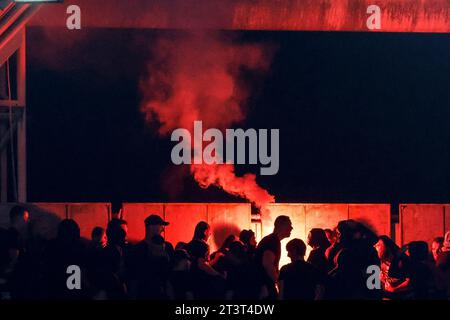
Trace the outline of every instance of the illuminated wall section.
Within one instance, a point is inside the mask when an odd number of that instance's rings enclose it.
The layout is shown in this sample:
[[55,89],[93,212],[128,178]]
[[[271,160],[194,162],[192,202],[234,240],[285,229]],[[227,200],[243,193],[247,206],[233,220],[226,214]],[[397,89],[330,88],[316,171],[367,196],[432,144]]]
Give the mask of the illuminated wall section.
[[189,242],[192,238],[196,224],[200,221],[208,221],[207,208],[205,204],[188,204],[169,204],[165,205],[165,219],[170,222],[170,225],[166,227],[165,236],[167,241],[171,242],[175,246],[179,242]]
[[450,205],[446,204],[444,208],[445,212],[445,232],[450,231]]
[[157,214],[170,223],[165,230],[165,238],[175,246],[179,241],[188,242],[192,239],[196,224],[201,221],[206,221],[211,225],[212,233],[209,243],[211,248],[211,252],[215,251],[223,242],[227,236],[231,234],[238,235],[241,229],[249,229],[251,222],[251,211],[250,204],[242,203],[168,203],[164,204],[140,203],[125,203],[123,207],[123,218],[128,221],[129,237],[130,241],[137,241],[143,239],[145,234],[144,219],[152,213]]
[[[212,227],[212,235],[210,242],[212,251],[219,247],[227,236],[231,234],[238,235],[240,230],[254,228],[258,225],[251,222],[251,209],[250,204],[244,203],[123,203],[122,218],[128,222],[129,240],[134,242],[143,239],[145,234],[144,219],[151,214],[156,214],[172,223],[166,229],[166,239],[175,245],[180,241],[186,242],[191,240],[195,226],[201,220],[207,221]],[[274,219],[281,214],[288,215],[292,220],[294,229],[291,238],[296,237],[306,240],[307,232],[313,227],[332,228],[341,220],[351,218],[366,224],[379,234],[390,234],[390,206],[385,204],[318,204],[278,203],[269,205],[266,212],[262,212],[261,232],[256,235],[258,240],[272,232]],[[90,233],[95,226],[105,227],[110,218],[110,212],[111,208],[109,203],[36,203],[28,205],[36,232],[48,238],[55,237],[59,221],[67,217],[75,220],[80,225],[82,237],[90,238]],[[9,227],[9,211],[13,204],[2,204],[0,208],[0,226]],[[450,208],[447,204],[446,216],[450,215]],[[282,241],[284,246],[289,239]],[[406,239],[410,233],[408,228]],[[442,209],[442,205],[436,205]],[[450,222],[448,217],[447,224]]]
[[443,236],[446,230],[449,230],[450,219],[449,215],[449,205],[437,204],[401,204],[399,212],[400,216],[400,229],[401,235],[400,240],[402,245],[406,244],[412,241],[421,240],[427,241],[430,246],[433,239],[438,236]]
[[[30,222],[32,226],[33,234],[41,236],[47,239],[55,238],[57,234],[57,229],[59,222],[67,217],[67,207],[65,203],[35,203],[25,205],[30,213]],[[5,228],[9,228],[9,212],[15,203],[0,204],[0,227]]]
[[131,241],[139,241],[143,239],[145,235],[145,229],[144,222],[145,218],[151,214],[155,214],[163,218],[164,218],[164,203],[124,203],[123,205],[122,218],[127,221],[128,225],[128,239]]
[[33,229],[34,233],[39,235],[45,238],[49,239],[53,238],[57,236],[57,230],[59,222],[67,217],[68,211],[67,205],[64,203],[35,203],[30,206],[30,216],[33,223]]
[[68,218],[75,220],[78,224],[80,226],[81,236],[90,240],[91,236],[92,229],[97,226],[106,227],[109,220],[109,217],[111,206],[109,203],[69,203],[68,206]]
[[348,219],[348,204],[305,204],[306,216],[306,233],[313,228],[320,228],[324,229],[329,228],[331,229],[337,226],[338,222],[344,220]]
[[[292,232],[291,237],[282,241],[282,249],[281,266],[289,262],[285,248],[286,243],[293,238],[299,238],[305,241],[309,231],[313,228],[334,228],[340,220],[353,219],[363,223],[378,234],[383,234],[390,235],[391,222],[390,219],[390,204],[304,204],[298,203],[284,204],[279,203],[267,205],[267,211],[262,213],[262,236],[270,234],[273,230],[273,222],[278,215],[286,215],[290,217],[294,228]],[[308,247],[307,252],[307,257],[311,249]]]
[[[75,220],[79,224],[81,236],[90,240],[91,230],[96,226],[106,227],[109,220],[111,207],[110,203],[32,203],[23,205],[30,211],[30,220],[33,233],[48,239],[56,237],[58,225],[61,220],[68,218]],[[9,212],[14,204],[2,204],[0,207],[0,227],[9,227]]]
[[262,236],[257,239],[259,241],[262,237],[267,235],[273,232],[274,222],[277,216],[281,215],[285,215],[289,216],[292,222],[293,228],[290,238],[282,240],[282,249],[280,265],[284,265],[290,262],[287,256],[287,251],[286,253],[285,247],[288,241],[294,238],[299,238],[306,241],[306,223],[305,206],[301,204],[282,204],[278,203],[276,204],[272,204],[267,206],[265,211],[261,213],[262,217]]
[[[157,214],[171,223],[166,229],[166,239],[175,245],[180,241],[189,242],[192,238],[196,224],[200,221],[207,221],[212,227],[212,235],[210,241],[211,251],[216,250],[223,242],[226,237],[231,234],[238,235],[241,229],[249,229],[251,225],[251,211],[250,204],[242,203],[232,203],[228,204],[214,203],[209,204],[203,203],[123,203],[122,218],[128,222],[128,239],[133,242],[142,240],[145,235],[144,219],[151,214]],[[111,208],[110,203],[37,203],[24,205],[29,209],[34,232],[43,236],[48,239],[54,238],[57,233],[57,226],[62,219],[69,218],[73,219],[79,224],[82,237],[89,239],[93,228],[97,226],[106,227],[110,218]],[[9,211],[16,204],[1,204],[0,209],[0,227],[9,228]]]
[[208,222],[212,228],[212,236],[210,240],[211,251],[214,251],[221,246],[226,237],[232,234],[236,236],[239,236],[240,231],[244,229],[250,229],[251,225],[251,208],[250,204],[221,204],[217,203],[215,204],[208,204],[207,207]]
[[[251,228],[251,204],[241,203],[124,203],[123,208],[123,218],[128,221],[129,235],[129,240],[134,241],[142,240],[145,234],[144,219],[150,214],[157,214],[172,223],[166,230],[166,239],[174,244],[180,241],[188,242],[192,237],[195,226],[201,220],[208,221],[212,226],[212,236],[210,243],[212,251],[219,247],[227,235],[232,234],[237,235],[240,230],[246,228]],[[307,233],[312,227],[333,228],[341,220],[354,219],[367,225],[378,234],[391,235],[390,204],[320,204],[278,203],[269,205],[266,212],[262,212],[261,232],[257,235],[258,239],[272,232],[274,219],[279,215],[283,214],[291,217],[294,229],[291,238],[296,237],[306,240]],[[25,205],[29,209],[34,232],[48,239],[55,237],[58,223],[64,218],[72,218],[80,225],[82,237],[89,238],[93,227],[98,226],[105,227],[110,217],[110,203],[34,203]],[[450,204],[401,204],[399,210],[400,222],[396,227],[396,238],[399,244],[404,244],[416,240],[424,240],[430,243],[435,236],[443,236],[445,232],[450,230]],[[9,224],[9,212],[14,204],[0,204],[0,227],[7,228]],[[283,241],[284,248],[289,238]]]
[[349,204],[349,219],[352,219],[361,222],[372,230],[378,235],[390,235],[391,233],[390,204]]

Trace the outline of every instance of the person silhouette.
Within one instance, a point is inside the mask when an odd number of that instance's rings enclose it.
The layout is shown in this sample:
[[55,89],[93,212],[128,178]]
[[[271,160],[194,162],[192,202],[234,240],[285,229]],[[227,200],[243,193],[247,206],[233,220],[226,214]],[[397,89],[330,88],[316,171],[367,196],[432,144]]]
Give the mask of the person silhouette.
[[331,267],[325,255],[326,250],[330,247],[330,243],[327,238],[325,231],[322,229],[316,228],[310,229],[307,239],[307,243],[312,249],[307,260],[307,262],[313,265],[324,273],[327,273],[331,268]]
[[320,300],[323,296],[325,288],[325,273],[320,271],[318,268],[308,262],[305,262],[306,244],[300,239],[294,239],[287,242],[286,249],[291,262],[281,268],[279,277],[280,289],[280,299],[289,300]]
[[289,237],[293,229],[291,220],[288,216],[280,215],[275,219],[274,226],[274,231],[270,234],[262,239],[258,245],[256,251],[255,258],[261,274],[262,284],[266,288],[267,292],[266,299],[276,299],[278,295],[277,286],[279,271],[279,263],[281,255],[281,240]]

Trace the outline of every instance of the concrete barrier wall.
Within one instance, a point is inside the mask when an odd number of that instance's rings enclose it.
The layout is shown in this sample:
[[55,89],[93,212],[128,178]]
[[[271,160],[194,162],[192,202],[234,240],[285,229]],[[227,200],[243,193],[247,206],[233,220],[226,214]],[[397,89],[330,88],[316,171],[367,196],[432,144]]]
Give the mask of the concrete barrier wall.
[[[30,220],[33,233],[48,239],[55,237],[57,233],[57,228],[60,221],[67,218],[73,219],[79,224],[80,228],[81,236],[86,238],[90,238],[92,229],[96,226],[100,226],[105,227],[109,219],[111,205],[108,203],[29,203],[23,205],[30,211]],[[12,203],[0,204],[0,227],[9,227],[9,211],[16,204]]]
[[[132,242],[143,239],[145,231],[144,220],[149,214],[156,214],[172,223],[166,229],[166,239],[175,245],[180,241],[187,242],[192,238],[195,226],[201,220],[206,221],[212,226],[211,251],[215,251],[223,242],[226,237],[231,234],[237,235],[243,229],[255,228],[251,221],[251,209],[250,204],[242,203],[124,203],[123,208],[123,218],[128,221],[129,238]],[[272,232],[274,219],[281,214],[288,215],[292,220],[294,229],[291,238],[283,240],[283,250],[287,242],[294,237],[300,238],[306,241],[307,235],[311,228],[334,228],[340,220],[353,219],[364,223],[378,234],[391,235],[390,204],[317,204],[279,203],[269,205],[266,212],[262,212],[261,230],[257,234],[258,240]],[[80,225],[81,235],[89,239],[93,227],[98,226],[105,227],[110,218],[111,207],[110,203],[30,203],[24,205],[29,209],[33,232],[49,239],[56,236],[58,223],[63,219],[72,218]],[[450,230],[450,204],[401,204],[399,210],[399,223],[396,227],[396,238],[399,244],[403,245],[415,240],[424,240],[431,244],[432,239],[437,236],[443,236],[445,232]],[[15,203],[0,204],[0,227],[9,227],[9,211]],[[282,264],[287,262],[286,252],[283,252]]]
[[[295,203],[285,204],[277,203],[267,206],[267,211],[262,213],[262,235],[258,238],[270,234],[273,230],[273,222],[278,215],[286,215],[290,217],[293,225],[293,229],[291,237],[282,241],[282,252],[281,265],[285,264],[289,262],[285,248],[286,243],[294,238],[300,238],[306,242],[309,231],[313,228],[334,229],[340,220],[353,219],[363,223],[374,231],[379,235],[383,234],[390,235],[391,224],[390,213],[390,204],[305,204]],[[307,256],[310,250],[308,246]]]
[[383,234],[390,235],[391,226],[390,215],[390,204],[282,204],[278,203],[267,206],[267,212],[263,219],[263,235],[269,234],[273,229],[273,223],[276,216],[283,214],[289,216],[292,220],[294,229],[293,234],[305,240],[309,231],[313,228],[334,228],[340,220],[353,219],[363,223],[379,235]]
[[200,221],[208,221],[207,206],[203,204],[169,204],[165,206],[165,219],[171,223],[166,229],[166,240],[171,242],[175,247],[178,242],[189,242],[193,236],[196,224]]
[[[151,213],[159,215],[171,223],[166,230],[166,239],[174,244],[180,241],[188,242],[192,237],[195,226],[199,221],[204,220],[212,225],[211,251],[216,250],[222,243],[226,236],[233,234],[237,235],[241,229],[256,228],[251,222],[251,204],[238,203],[125,203],[123,207],[123,218],[128,221],[129,235],[130,240],[137,241],[143,238],[145,233],[144,220]],[[318,204],[278,203],[269,205],[266,212],[262,212],[262,220],[261,229],[258,233],[258,239],[272,232],[274,219],[279,215],[284,214],[291,217],[294,229],[291,238],[296,237],[306,240],[307,234],[311,228],[317,227],[324,228],[334,228],[339,220],[350,219],[355,219],[367,225],[378,234],[391,235],[390,204]],[[29,209],[34,233],[41,235],[46,238],[52,238],[56,236],[57,226],[62,219],[73,218],[80,226],[82,236],[89,238],[93,227],[98,226],[105,227],[110,218],[111,207],[110,203],[31,203],[24,205]],[[450,230],[450,204],[401,204],[399,210],[399,223],[396,227],[396,239],[400,245],[416,240],[424,240],[430,243],[434,237],[444,235],[445,231]],[[9,227],[9,212],[14,203],[0,204],[0,227]],[[286,243],[291,239],[284,239],[283,249]]]
[[289,216],[292,222],[293,229],[290,238],[282,240],[281,246],[282,250],[281,256],[280,265],[284,265],[290,262],[287,256],[287,251],[286,253],[285,247],[288,241],[294,238],[299,238],[305,241],[306,239],[306,210],[304,205],[298,204],[278,204],[280,203],[267,206],[266,211],[261,213],[262,217],[262,235],[259,235],[258,240],[259,242],[261,238],[273,232],[274,225],[274,221],[278,215],[285,215]]
[[223,242],[227,236],[231,234],[238,235],[241,229],[249,229],[251,222],[251,209],[250,204],[242,203],[171,203],[164,204],[139,203],[125,203],[123,207],[123,218],[128,221],[129,237],[130,241],[137,241],[143,239],[145,234],[144,219],[151,214],[157,214],[170,223],[166,228],[165,233],[165,238],[175,246],[179,241],[188,242],[192,239],[196,224],[201,221],[206,221],[211,225],[212,231],[210,242],[211,252],[215,251]]
[[68,203],[67,206],[68,218],[72,219],[76,221],[80,227],[81,235],[82,237],[90,239],[91,235],[92,229],[97,226],[106,227],[107,224],[110,218],[111,206],[109,203]]
[[212,238],[210,242],[211,249],[215,250],[221,246],[226,238],[227,237],[232,234],[237,237],[242,229],[251,229],[251,208],[250,204],[207,204],[208,223],[212,226]]
[[391,227],[390,208],[390,204],[349,204],[348,210],[348,215],[349,219],[353,219],[362,223],[379,235],[386,235],[391,236]]
[[401,204],[399,209],[400,219],[400,244],[404,245],[412,241],[419,240],[427,241],[430,246],[433,238],[444,235],[446,231],[450,230],[450,204]]
[[450,205],[448,204],[444,206],[445,214],[445,232],[450,231]]
[[[250,229],[251,223],[251,209],[250,204],[242,203],[215,204],[197,203],[124,203],[123,207],[122,218],[128,222],[129,240],[134,242],[143,239],[145,234],[144,219],[151,214],[157,214],[171,223],[166,229],[166,239],[175,245],[180,241],[187,242],[191,240],[194,232],[195,226],[199,221],[207,221],[212,227],[211,250],[216,250],[228,235],[233,234],[238,235],[242,228]],[[97,226],[106,227],[111,215],[111,205],[107,203],[33,203],[31,204],[23,204],[30,212],[31,220],[34,232],[48,239],[55,237],[57,233],[57,227],[60,221],[67,218],[73,219],[79,224],[82,237],[89,239],[93,228]],[[8,228],[9,224],[9,211],[16,203],[0,204],[0,227]]]
[[135,241],[142,240],[145,234],[145,230],[144,221],[147,216],[151,214],[155,214],[163,218],[164,218],[164,203],[124,203],[123,206],[122,218],[127,221],[128,225],[129,234],[128,236],[131,241]]
[[60,221],[68,217],[68,208],[67,204],[63,203],[35,203],[28,207],[30,208],[30,216],[31,222],[33,226],[33,233],[37,234],[45,238],[50,239],[56,237],[58,225]]
[[[63,203],[34,203],[32,204],[26,204],[23,206],[27,207],[30,214],[30,223],[34,234],[39,235],[45,238],[50,239],[56,236],[57,232],[57,226],[61,220],[67,218],[67,205]],[[18,204],[14,203],[7,203],[5,204],[0,204],[0,227],[6,228],[9,227],[9,213],[12,207]]]
[[[124,203],[122,217],[128,222],[129,236],[130,241],[140,241],[145,235],[144,219],[150,214],[155,214],[172,223],[166,228],[166,239],[176,245],[179,241],[188,242],[192,238],[195,226],[200,221],[207,221],[212,227],[212,236],[210,242],[212,252],[217,249],[228,235],[233,234],[238,235],[241,229],[255,228],[255,224],[251,224],[251,209],[250,204],[242,203]],[[269,205],[266,212],[262,212],[262,222],[261,229],[257,235],[258,240],[264,236],[272,232],[274,219],[279,215],[284,214],[290,216],[294,228],[292,236],[306,240],[307,234],[311,228],[334,228],[339,221],[350,218],[361,221],[366,224],[379,234],[390,234],[390,206],[382,204],[316,204],[278,203]],[[111,208],[110,203],[34,203],[25,205],[29,208],[35,231],[47,238],[56,237],[57,225],[62,219],[72,218],[80,225],[81,235],[86,238],[90,238],[90,233],[95,226],[105,227],[110,218]],[[9,223],[9,211],[14,204],[1,204],[0,209],[0,226],[7,227]],[[285,239],[283,245],[289,240]]]

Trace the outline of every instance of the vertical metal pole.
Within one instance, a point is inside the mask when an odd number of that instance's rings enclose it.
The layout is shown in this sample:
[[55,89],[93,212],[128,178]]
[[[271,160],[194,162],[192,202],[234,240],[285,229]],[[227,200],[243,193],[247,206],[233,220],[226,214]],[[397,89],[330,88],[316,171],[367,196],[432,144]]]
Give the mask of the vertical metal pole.
[[[5,203],[9,200],[7,198],[8,180],[7,156],[7,149],[6,147],[1,150],[0,151],[0,202]],[[0,135],[2,138],[7,131],[7,130],[6,126],[2,125],[0,127]]]
[[21,107],[23,108],[22,116],[18,122],[17,133],[17,163],[18,185],[18,202],[27,202],[27,168],[26,145],[26,39],[25,28],[22,33],[22,44],[17,53],[17,98]]

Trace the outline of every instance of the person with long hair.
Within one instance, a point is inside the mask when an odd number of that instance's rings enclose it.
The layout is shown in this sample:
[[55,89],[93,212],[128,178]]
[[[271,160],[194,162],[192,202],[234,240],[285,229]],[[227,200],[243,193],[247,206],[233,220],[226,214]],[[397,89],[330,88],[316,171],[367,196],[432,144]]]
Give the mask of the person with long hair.
[[307,239],[307,243],[312,249],[308,257],[307,262],[316,267],[316,268],[324,273],[326,273],[331,269],[327,259],[325,255],[325,252],[330,245],[330,243],[327,238],[326,234],[324,230],[319,228],[314,228],[310,230]]
[[392,239],[385,235],[382,235],[374,246],[378,254],[381,264],[381,269],[380,278],[383,289],[385,293],[385,298],[392,299],[399,299],[408,298],[411,291],[410,283],[410,279],[408,276],[406,271],[408,267],[409,261],[407,255],[395,243]]
[[191,258],[191,272],[193,280],[193,291],[195,299],[223,298],[225,291],[225,284],[224,275],[217,271],[214,267],[214,264],[224,255],[221,253],[216,254],[214,260],[210,262],[210,249],[207,242],[211,233],[209,224],[204,221],[200,221],[195,228],[193,239],[185,246]]
[[[211,229],[208,223],[204,221],[200,221],[195,227],[194,234],[192,239],[186,246],[187,251],[193,259],[198,259],[200,269],[211,275],[216,276],[221,275],[212,267],[223,255],[223,253],[219,252],[215,255],[213,260],[209,260],[210,252],[210,248],[208,242],[211,235]],[[204,249],[206,250],[205,257],[203,254]],[[203,252],[200,256],[196,253]],[[203,249],[199,251],[195,249],[201,248]]]

